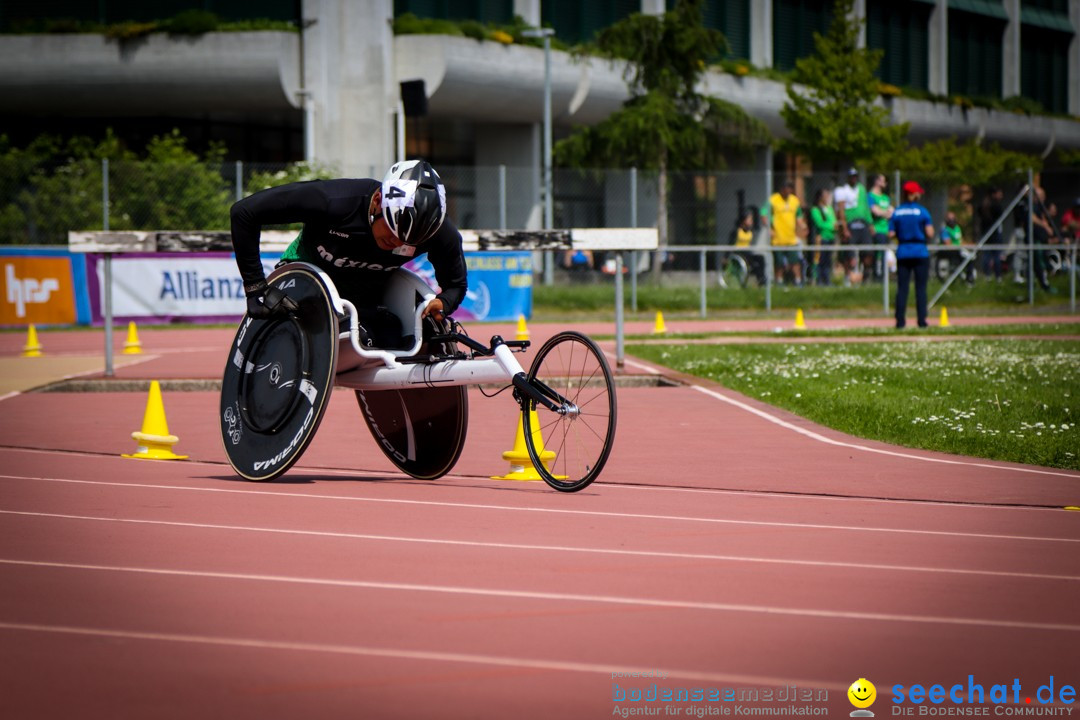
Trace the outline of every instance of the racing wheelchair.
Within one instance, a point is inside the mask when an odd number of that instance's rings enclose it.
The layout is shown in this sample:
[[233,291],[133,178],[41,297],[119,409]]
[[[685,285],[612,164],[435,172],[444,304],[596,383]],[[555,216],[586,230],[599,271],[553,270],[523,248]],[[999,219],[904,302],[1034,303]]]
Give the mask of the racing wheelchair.
[[613,377],[602,351],[586,335],[566,330],[548,339],[535,354],[527,373],[515,357],[531,344],[493,336],[487,346],[469,337],[458,322],[420,316],[434,293],[420,277],[401,267],[393,271],[384,289],[378,331],[371,336],[362,329],[358,307],[340,295],[330,277],[312,265],[299,262],[279,266],[267,280],[297,303],[298,311],[261,320],[244,316],[231,346],[222,381],[220,412],[221,436],[228,460],[238,475],[253,481],[270,481],[286,472],[301,456],[315,434],[335,386],[354,390],[362,415],[379,448],[398,469],[416,479],[434,479],[449,473],[461,455],[468,425],[467,385],[499,385],[510,389],[521,413],[525,447],[538,473],[554,490],[578,492],[597,478],[606,463],[614,438],[617,414]]

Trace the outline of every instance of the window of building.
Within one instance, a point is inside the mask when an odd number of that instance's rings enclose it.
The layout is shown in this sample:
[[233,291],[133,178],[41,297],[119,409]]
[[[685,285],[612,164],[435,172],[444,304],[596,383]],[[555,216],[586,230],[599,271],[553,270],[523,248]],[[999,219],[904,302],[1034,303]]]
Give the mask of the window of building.
[[773,0],[773,44],[774,52],[773,63],[776,68],[783,70],[793,70],[796,59],[810,55],[814,52],[813,33],[826,34],[831,20],[831,10],[834,3],[830,0]]
[[485,23],[504,24],[513,21],[513,0],[394,0],[394,17],[410,12],[418,17],[445,20],[473,20]]
[[[985,98],[1000,98],[1002,94],[1003,72],[1003,38],[1006,22],[995,14],[986,14],[954,9],[955,0],[950,0],[948,20],[948,51],[949,93],[963,96]],[[969,4],[975,0],[964,0]]]
[[1068,111],[1068,51],[1073,35],[1024,24],[1021,29],[1021,94],[1041,103],[1045,109],[1053,112],[1064,113]]
[[541,19],[543,24],[552,27],[560,40],[571,45],[592,42],[596,33],[600,30],[630,15],[641,11],[641,0],[591,0],[587,2],[580,0],[544,0],[541,4]]
[[877,74],[883,81],[897,86],[924,89],[928,89],[929,21],[933,6],[922,2],[899,2],[887,5],[867,3],[867,47],[885,51]]

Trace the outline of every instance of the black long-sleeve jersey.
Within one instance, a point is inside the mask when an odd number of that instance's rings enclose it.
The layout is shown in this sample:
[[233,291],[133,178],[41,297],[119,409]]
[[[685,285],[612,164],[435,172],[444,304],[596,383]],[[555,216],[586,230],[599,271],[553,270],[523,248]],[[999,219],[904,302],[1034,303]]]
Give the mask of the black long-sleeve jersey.
[[[297,182],[261,191],[235,203],[231,210],[231,233],[237,264],[246,286],[265,279],[259,254],[260,231],[263,225],[303,223],[300,244],[303,257],[326,272],[344,292],[350,288],[381,287],[387,277],[387,273],[412,259],[409,246],[386,252],[377,246],[367,214],[372,196],[382,185],[375,179],[336,179]],[[437,297],[443,301],[445,312],[451,312],[459,306],[467,290],[467,273],[460,232],[446,219],[435,235],[416,248],[417,254],[427,252],[441,290]]]

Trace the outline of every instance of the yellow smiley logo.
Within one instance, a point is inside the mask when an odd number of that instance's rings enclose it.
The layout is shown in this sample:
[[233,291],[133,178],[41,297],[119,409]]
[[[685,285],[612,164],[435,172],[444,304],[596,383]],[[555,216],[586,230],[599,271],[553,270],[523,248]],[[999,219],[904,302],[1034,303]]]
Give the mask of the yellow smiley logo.
[[850,686],[847,693],[849,700],[854,707],[862,709],[870,707],[876,699],[876,688],[872,683],[864,678],[860,678]]

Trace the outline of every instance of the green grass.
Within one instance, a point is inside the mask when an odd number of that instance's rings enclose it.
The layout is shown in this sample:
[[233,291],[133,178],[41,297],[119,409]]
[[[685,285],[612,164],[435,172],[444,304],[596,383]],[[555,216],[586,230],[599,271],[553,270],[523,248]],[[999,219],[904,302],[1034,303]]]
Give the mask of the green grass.
[[629,345],[628,353],[704,378],[849,434],[906,446],[993,459],[1080,470],[1080,341],[988,339],[931,343],[847,343],[726,345]]
[[[1080,316],[1077,323],[1009,323],[986,325],[951,326],[944,328],[933,326],[923,329],[909,328],[901,332],[891,327],[869,327],[838,329],[780,329],[772,331],[722,331],[698,333],[672,333],[662,337],[672,340],[690,340],[716,338],[744,337],[806,338],[889,337],[900,335],[915,337],[932,336],[956,337],[961,336],[987,336],[1080,335]],[[657,340],[657,336],[652,334],[626,335],[626,340]],[[614,334],[602,335],[593,335],[593,339],[614,339]]]
[[[1027,285],[1015,285],[1010,281],[999,283],[980,281],[970,288],[961,282],[954,284],[934,309],[943,305],[951,311],[960,309],[979,314],[1002,314],[1068,312],[1069,295],[1068,278],[1060,275],[1051,280],[1056,294],[1049,294],[1036,287],[1034,307],[1028,304]],[[883,309],[883,293],[880,284],[848,288],[838,286],[816,287],[772,287],[773,310],[794,310],[801,307],[807,313],[881,316]],[[544,286],[538,282],[533,287],[534,318],[540,320],[570,318],[609,319],[614,316],[614,288],[610,280],[594,284]],[[659,310],[672,317],[698,317],[700,308],[700,288],[697,284],[655,286],[649,278],[642,278],[638,285],[638,313],[641,318],[650,317]],[[740,313],[759,316],[765,313],[765,289],[752,286],[747,288],[721,288],[713,282],[706,286],[707,311],[710,315]],[[942,285],[933,279],[928,286],[929,297],[933,296]],[[624,299],[629,309],[630,289],[628,281],[624,286]],[[896,283],[890,283],[890,309],[895,297]],[[914,313],[913,296],[909,301],[909,315]]]

